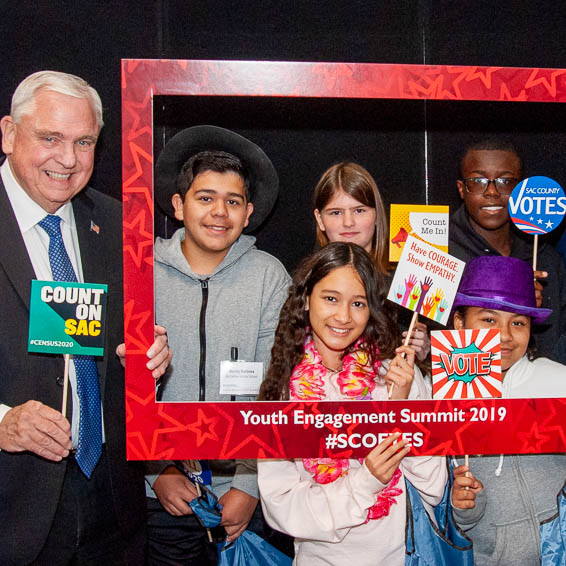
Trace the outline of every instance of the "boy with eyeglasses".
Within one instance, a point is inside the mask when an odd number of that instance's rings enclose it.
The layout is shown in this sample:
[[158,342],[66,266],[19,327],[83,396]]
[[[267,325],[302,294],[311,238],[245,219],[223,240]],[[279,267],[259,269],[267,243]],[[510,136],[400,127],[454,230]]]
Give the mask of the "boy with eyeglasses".
[[[460,161],[460,178],[456,183],[463,203],[451,217],[449,229],[449,250],[451,254],[467,262],[475,257],[483,255],[499,255],[516,257],[532,263],[533,249],[533,237],[522,233],[513,226],[510,219],[507,205],[510,193],[522,178],[522,162],[516,148],[505,140],[491,138],[467,146]],[[534,333],[538,354],[566,364],[566,269],[559,255],[554,248],[539,239],[537,264],[540,270],[535,272],[538,304],[554,310],[546,324],[537,329]]]

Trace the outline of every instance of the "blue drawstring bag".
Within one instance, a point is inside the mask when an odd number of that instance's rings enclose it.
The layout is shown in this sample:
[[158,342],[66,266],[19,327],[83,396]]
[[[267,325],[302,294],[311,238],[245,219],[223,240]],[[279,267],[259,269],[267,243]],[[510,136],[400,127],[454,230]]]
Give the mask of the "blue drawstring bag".
[[473,543],[457,525],[453,516],[451,502],[452,472],[450,463],[447,461],[449,479],[445,488],[442,500],[435,508],[435,514],[436,522],[432,519],[425,507],[418,491],[406,478],[405,482],[407,491],[406,554],[405,566],[473,566]]
[[292,559],[278,550],[260,537],[251,531],[247,530],[233,542],[229,544],[225,542],[218,544],[218,566],[291,566]]
[[208,528],[213,528],[219,525],[222,519],[222,506],[218,501],[217,497],[213,491],[204,485],[199,485],[201,494],[188,503],[202,526]]
[[542,523],[540,527],[541,551],[541,566],[566,566],[566,484],[557,496],[558,510],[557,515]]
[[[225,541],[218,544],[218,566],[291,566],[293,560],[284,554],[251,531],[247,530],[233,542],[229,543]],[[213,491],[203,485],[199,485],[201,493],[198,497],[192,500],[189,504],[200,523],[207,528],[213,528],[219,525],[222,519],[222,507]]]

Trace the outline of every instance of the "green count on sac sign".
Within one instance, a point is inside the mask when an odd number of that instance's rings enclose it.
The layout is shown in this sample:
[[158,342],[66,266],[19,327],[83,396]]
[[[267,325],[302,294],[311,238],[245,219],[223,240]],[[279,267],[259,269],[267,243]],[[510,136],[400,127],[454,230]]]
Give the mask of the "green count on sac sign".
[[104,352],[104,337],[107,295],[107,285],[99,284],[32,280],[31,293],[28,350],[32,352],[59,354],[74,354],[102,356]]

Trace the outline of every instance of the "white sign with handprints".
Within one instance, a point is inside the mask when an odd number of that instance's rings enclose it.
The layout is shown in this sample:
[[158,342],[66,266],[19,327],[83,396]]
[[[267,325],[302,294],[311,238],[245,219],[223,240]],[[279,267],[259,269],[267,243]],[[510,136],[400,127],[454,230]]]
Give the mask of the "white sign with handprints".
[[406,242],[389,291],[388,299],[443,325],[447,324],[451,309],[465,264],[466,263],[410,235]]

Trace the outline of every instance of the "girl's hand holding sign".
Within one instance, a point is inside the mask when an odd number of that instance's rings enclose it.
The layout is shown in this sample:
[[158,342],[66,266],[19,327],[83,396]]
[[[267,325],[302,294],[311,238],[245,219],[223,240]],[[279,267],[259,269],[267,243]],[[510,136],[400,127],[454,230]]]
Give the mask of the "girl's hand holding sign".
[[394,387],[388,387],[391,392],[390,399],[407,399],[412,385],[414,374],[414,366],[415,352],[410,346],[400,346],[395,350],[396,355],[391,362],[387,373],[385,377],[386,381]]
[[401,433],[395,433],[389,436],[368,454],[364,462],[366,466],[373,476],[385,485],[389,483],[403,458],[409,453],[410,449],[409,441],[405,439],[399,439]]
[[[414,326],[413,331],[409,340],[408,344],[415,352],[416,356],[419,361],[424,361],[429,356],[431,344],[426,325],[420,322],[416,322]],[[401,334],[405,340],[409,331],[405,331]]]

